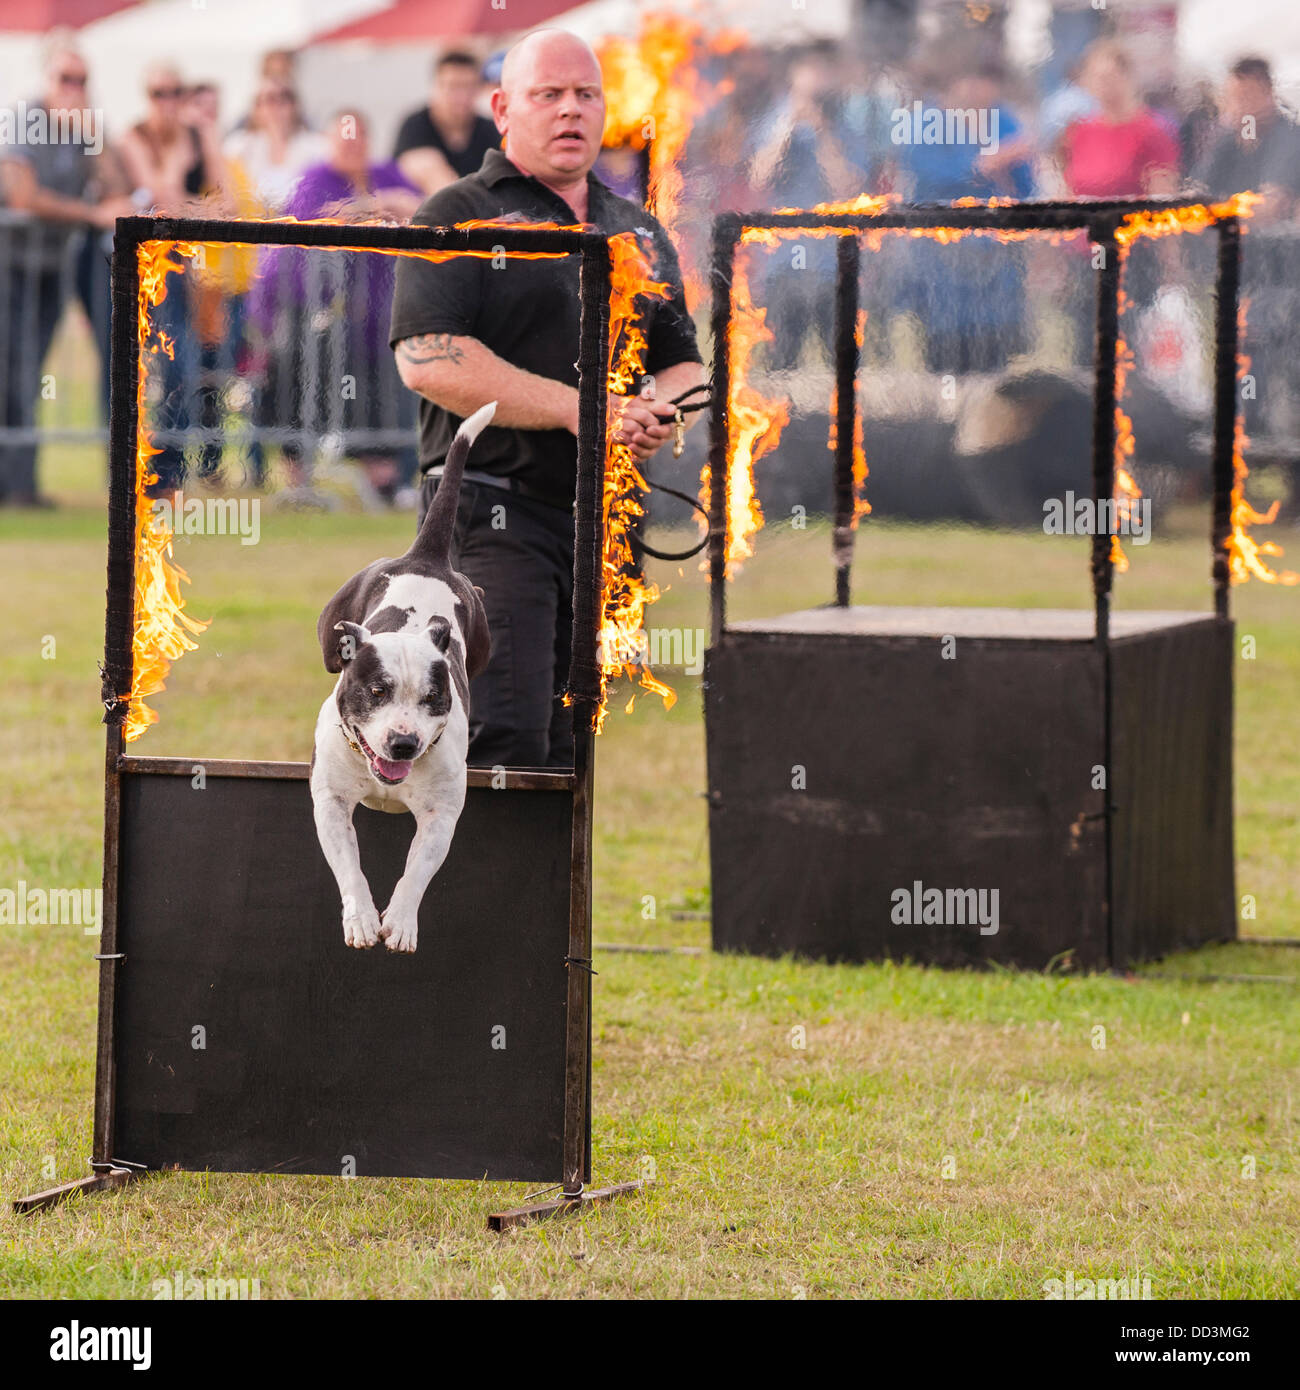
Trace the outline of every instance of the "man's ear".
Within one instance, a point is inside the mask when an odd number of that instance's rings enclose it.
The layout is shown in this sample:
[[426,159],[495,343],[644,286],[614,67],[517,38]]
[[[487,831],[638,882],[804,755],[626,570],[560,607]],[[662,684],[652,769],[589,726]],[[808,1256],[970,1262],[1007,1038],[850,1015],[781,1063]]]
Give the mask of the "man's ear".
[[451,633],[451,626],[447,618],[435,614],[429,621],[426,630],[436,649],[446,655],[449,648]]
[[364,626],[350,621],[342,621],[334,625],[334,630],[344,634],[339,640],[337,647],[339,658],[342,665],[346,665],[355,657],[360,646],[370,639],[370,634]]

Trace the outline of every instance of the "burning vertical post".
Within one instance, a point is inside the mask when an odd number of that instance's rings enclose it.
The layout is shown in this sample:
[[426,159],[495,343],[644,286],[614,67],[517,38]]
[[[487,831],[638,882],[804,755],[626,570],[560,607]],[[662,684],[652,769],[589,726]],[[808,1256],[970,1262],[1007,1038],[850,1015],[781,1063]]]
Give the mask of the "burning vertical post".
[[720,643],[725,623],[729,469],[731,453],[729,399],[731,387],[730,336],[732,316],[732,280],[742,221],[737,213],[723,214],[715,221],[710,273],[713,293],[711,323],[713,350],[710,459],[709,529],[710,533],[709,556],[713,645]]
[[608,244],[599,233],[583,233],[580,287],[579,414],[571,668],[567,685],[574,719],[575,813],[573,817],[570,934],[565,964],[568,974],[566,1023],[565,1112],[563,1144],[563,1191],[566,1199],[580,1198],[590,1166],[590,1128],[592,963],[591,914],[592,801],[594,794],[593,740],[603,693],[599,640],[602,618],[603,509],[611,256]]
[[[1121,276],[1121,253],[1115,238],[1115,218],[1099,219],[1089,228],[1090,239],[1099,253],[1094,360],[1094,410],[1092,452],[1093,499],[1098,517],[1110,514],[1114,494],[1117,385],[1116,352],[1119,333],[1119,299]],[[1110,598],[1113,576],[1111,527],[1098,524],[1092,537],[1091,574],[1096,620],[1096,640],[1103,649],[1109,641]]]
[[837,247],[837,275],[835,309],[836,397],[836,439],[834,473],[834,516],[832,546],[836,577],[836,605],[847,608],[850,600],[850,573],[853,555],[855,506],[853,469],[857,419],[857,376],[860,356],[857,337],[859,295],[860,249],[857,233],[840,236]]
[[1232,495],[1235,479],[1235,451],[1239,412],[1237,362],[1240,348],[1239,327],[1241,220],[1233,215],[1218,223],[1218,248],[1215,296],[1215,393],[1212,468],[1213,503],[1212,518],[1212,577],[1214,585],[1216,617],[1226,620],[1229,616],[1230,566],[1228,546],[1232,528]]

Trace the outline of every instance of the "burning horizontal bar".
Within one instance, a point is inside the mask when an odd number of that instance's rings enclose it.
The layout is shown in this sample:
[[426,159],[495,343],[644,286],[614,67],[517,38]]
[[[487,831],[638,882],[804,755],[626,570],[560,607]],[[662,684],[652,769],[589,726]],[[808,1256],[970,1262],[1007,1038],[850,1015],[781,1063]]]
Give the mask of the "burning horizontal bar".
[[[1170,212],[1218,205],[1198,196],[1174,199],[1106,199],[1069,201],[1022,201],[965,206],[958,204],[921,204],[857,212],[805,211],[723,214],[718,221],[728,220],[740,232],[747,229],[807,229],[838,228],[846,230],[937,229],[1006,231],[1025,230],[1054,231],[1089,228],[1098,218],[1117,219],[1129,214]],[[1234,215],[1225,209],[1221,217]]]
[[262,222],[216,219],[128,217],[117,220],[115,231],[116,244],[120,249],[149,241],[219,243],[305,247],[324,245],[341,250],[341,233],[346,232],[347,249],[372,250],[427,251],[431,249],[490,252],[495,249],[563,255],[580,253],[587,237],[605,241],[600,233],[588,233],[579,228],[542,228],[495,224],[490,226],[441,228],[418,225],[347,223],[320,221],[282,221]]

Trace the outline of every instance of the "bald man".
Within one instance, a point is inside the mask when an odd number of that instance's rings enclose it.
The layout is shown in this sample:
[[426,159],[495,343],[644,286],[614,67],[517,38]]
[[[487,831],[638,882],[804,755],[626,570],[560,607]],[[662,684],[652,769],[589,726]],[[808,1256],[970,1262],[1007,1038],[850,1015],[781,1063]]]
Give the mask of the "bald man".
[[[493,422],[478,438],[462,491],[456,531],[457,567],[483,589],[493,648],[490,666],[472,683],[470,763],[478,766],[571,767],[572,721],[559,696],[569,666],[576,469],[579,256],[557,261],[506,260],[500,268],[468,256],[436,265],[403,257],[398,264],[390,335],[403,382],[420,397],[421,512],[436,491],[443,460],[460,421],[491,400],[499,402]],[[645,367],[653,396],[611,397],[618,433],[640,460],[650,458],[671,435],[672,398],[707,379],[686,307],[676,255],[663,229],[643,208],[612,193],[591,172],[599,150],[606,111],[599,65],[588,45],[562,30],[536,30],[508,52],[491,108],[505,148],[488,151],[478,172],[448,185],[423,204],[413,222],[436,227],[483,219],[591,224],[606,234],[634,231],[653,258],[656,279],[671,284],[670,301],[641,301],[648,342]]]

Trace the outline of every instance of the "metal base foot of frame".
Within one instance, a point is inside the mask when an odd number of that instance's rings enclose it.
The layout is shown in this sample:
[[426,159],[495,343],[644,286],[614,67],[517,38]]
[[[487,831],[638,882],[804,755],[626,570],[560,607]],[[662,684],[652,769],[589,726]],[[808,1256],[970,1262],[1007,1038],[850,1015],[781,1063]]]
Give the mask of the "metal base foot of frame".
[[135,1169],[111,1168],[46,1190],[13,1199],[12,1206],[16,1213],[27,1213],[63,1202],[78,1193],[92,1193],[121,1189],[134,1180],[150,1176],[148,1171]]
[[487,1222],[489,1230],[499,1232],[535,1221],[576,1212],[598,1203],[639,1191],[646,1185],[640,1180],[596,1189],[588,1189],[576,1195],[563,1194],[557,1198],[527,1205],[507,1211],[489,1214]]

